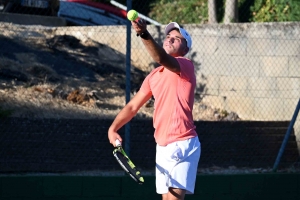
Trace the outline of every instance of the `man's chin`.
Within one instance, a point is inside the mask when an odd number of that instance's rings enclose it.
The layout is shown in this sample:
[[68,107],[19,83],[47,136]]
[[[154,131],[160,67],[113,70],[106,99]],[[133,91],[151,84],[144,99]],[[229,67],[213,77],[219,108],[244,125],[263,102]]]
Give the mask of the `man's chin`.
[[168,46],[164,47],[164,48],[166,52],[171,52],[175,50],[171,47],[169,46]]
[[172,55],[174,51],[169,49],[165,49],[166,53],[170,55]]

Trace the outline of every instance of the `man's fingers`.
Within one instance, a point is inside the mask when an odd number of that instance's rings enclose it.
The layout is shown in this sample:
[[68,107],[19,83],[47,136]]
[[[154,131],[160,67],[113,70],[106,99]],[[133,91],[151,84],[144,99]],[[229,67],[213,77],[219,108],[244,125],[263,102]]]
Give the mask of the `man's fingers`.
[[139,19],[138,22],[138,23],[141,27],[142,25],[143,27],[144,21],[143,19]]
[[121,141],[119,142],[122,143],[122,138],[121,137],[117,137],[114,139],[110,139],[109,141],[115,148],[116,146],[116,140],[117,140]]

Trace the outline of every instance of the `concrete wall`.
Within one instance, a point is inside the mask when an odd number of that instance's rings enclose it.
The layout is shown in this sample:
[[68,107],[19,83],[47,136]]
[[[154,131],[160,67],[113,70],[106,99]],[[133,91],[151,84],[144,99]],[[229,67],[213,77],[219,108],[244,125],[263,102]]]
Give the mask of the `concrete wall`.
[[217,107],[238,113],[243,119],[260,120],[271,120],[290,119],[300,96],[300,28],[300,23],[289,24],[247,24],[225,25],[209,26],[199,27],[195,26],[191,31],[194,38],[198,38],[195,44],[197,56],[194,58],[200,64],[200,70],[197,71],[199,84],[205,85],[204,95],[204,101],[211,102]]
[[[193,60],[197,69],[197,77],[198,83],[197,94],[202,98],[204,102],[221,109],[230,112],[236,112],[243,120],[291,120],[300,96],[300,22],[293,23],[257,23],[202,25],[188,25],[184,27],[190,32],[193,39],[193,46],[191,51],[188,56]],[[108,46],[122,54],[126,54],[126,26],[100,26],[98,27],[57,27],[46,31],[42,37],[48,37],[55,35],[72,35],[85,41],[89,38]],[[150,71],[155,65],[147,53],[140,39],[131,31],[131,53],[132,65]],[[149,26],[149,31],[160,44],[164,36],[163,31],[163,27]],[[125,67],[126,63],[115,62],[115,59],[111,58],[109,52],[102,52],[99,49],[99,58],[110,60],[112,64]],[[294,126],[297,137],[300,138],[300,116]],[[23,27],[21,33],[16,30],[14,34],[19,37],[25,32]],[[34,28],[30,27],[33,33]]]

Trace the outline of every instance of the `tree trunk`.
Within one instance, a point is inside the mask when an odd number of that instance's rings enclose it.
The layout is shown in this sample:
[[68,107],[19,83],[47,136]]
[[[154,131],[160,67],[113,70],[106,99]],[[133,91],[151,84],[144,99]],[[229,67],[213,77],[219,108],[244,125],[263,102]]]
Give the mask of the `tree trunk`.
[[208,2],[209,16],[208,23],[212,24],[217,23],[216,7],[216,3],[215,0],[209,0]]
[[226,0],[225,10],[224,23],[226,24],[230,23],[239,21],[238,20],[237,9],[237,0]]

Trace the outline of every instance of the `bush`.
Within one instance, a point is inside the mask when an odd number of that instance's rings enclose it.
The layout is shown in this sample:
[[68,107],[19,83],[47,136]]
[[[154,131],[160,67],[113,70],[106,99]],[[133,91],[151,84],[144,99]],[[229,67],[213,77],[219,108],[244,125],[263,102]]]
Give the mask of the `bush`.
[[300,21],[300,2],[298,2],[290,0],[256,0],[254,4],[251,8],[252,14],[252,18],[251,16],[250,21],[257,22],[275,22],[296,21]]
[[208,9],[207,0],[189,0],[185,1],[181,0],[174,1],[170,0],[157,0],[157,1],[151,4],[151,10],[149,14],[149,16],[162,24],[167,24],[171,21],[175,21],[181,24],[195,23],[199,24],[204,23],[208,21]]

